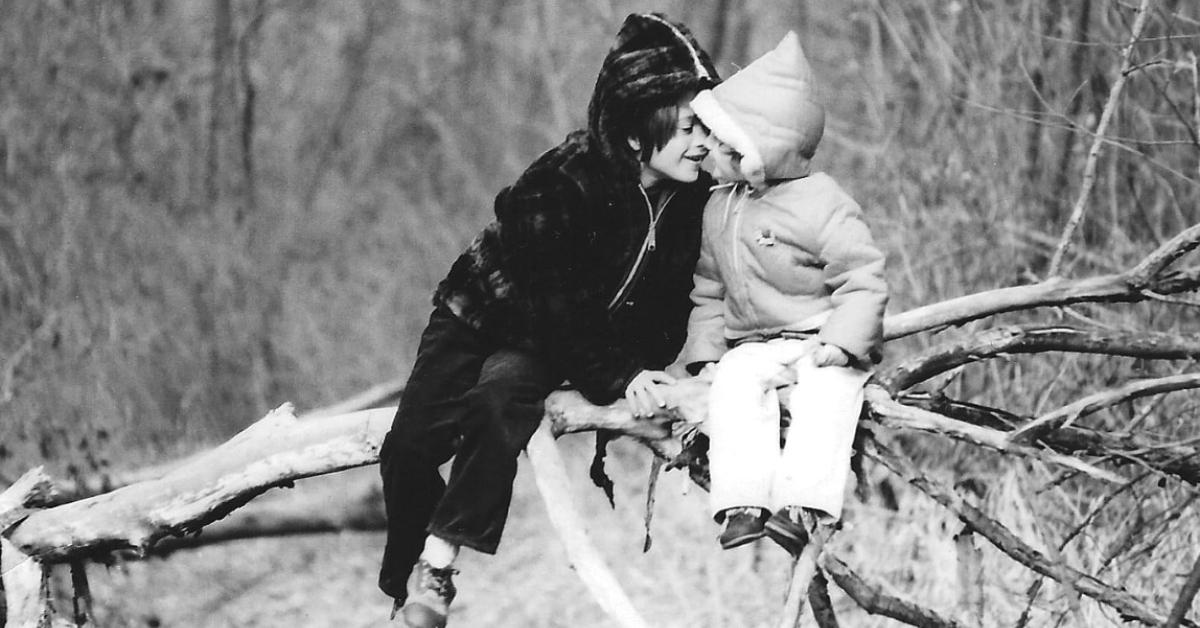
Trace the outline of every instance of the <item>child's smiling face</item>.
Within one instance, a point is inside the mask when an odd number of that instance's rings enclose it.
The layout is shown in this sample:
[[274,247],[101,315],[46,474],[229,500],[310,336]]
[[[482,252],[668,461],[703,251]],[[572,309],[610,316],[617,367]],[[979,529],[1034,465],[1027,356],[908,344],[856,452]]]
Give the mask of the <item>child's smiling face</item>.
[[746,179],[740,168],[742,155],[731,146],[721,141],[714,135],[710,134],[708,142],[709,146],[709,159],[706,163],[714,178],[721,182],[745,181]]

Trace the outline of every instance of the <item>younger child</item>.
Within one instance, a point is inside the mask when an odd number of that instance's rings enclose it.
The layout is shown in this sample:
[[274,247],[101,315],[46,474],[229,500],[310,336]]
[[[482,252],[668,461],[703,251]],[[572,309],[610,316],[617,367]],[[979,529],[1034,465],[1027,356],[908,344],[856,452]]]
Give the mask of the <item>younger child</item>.
[[[677,362],[690,370],[716,359],[705,430],[710,437],[711,506],[716,520],[726,526],[718,541],[728,550],[766,535],[796,554],[808,540],[802,509],[829,522],[840,518],[853,440],[869,369],[879,360],[883,315],[888,296],[884,275],[884,256],[874,243],[858,204],[827,174],[810,172],[810,161],[823,134],[824,111],[812,94],[812,74],[795,33],[789,33],[777,47],[716,87],[699,93],[691,106],[711,132],[710,159],[719,184],[705,207],[701,256],[696,270],[687,340]],[[780,411],[775,387],[795,377],[797,383],[788,402],[791,421],[784,449],[780,451]]]

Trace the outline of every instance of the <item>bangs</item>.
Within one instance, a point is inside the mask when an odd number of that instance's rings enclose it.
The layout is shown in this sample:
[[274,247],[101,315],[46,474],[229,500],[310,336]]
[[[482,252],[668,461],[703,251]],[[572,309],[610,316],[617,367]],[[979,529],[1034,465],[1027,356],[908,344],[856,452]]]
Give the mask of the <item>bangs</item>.
[[641,148],[639,152],[639,160],[645,162],[649,160],[654,151],[659,150],[673,137],[677,129],[681,99],[676,98],[649,111],[635,134]]

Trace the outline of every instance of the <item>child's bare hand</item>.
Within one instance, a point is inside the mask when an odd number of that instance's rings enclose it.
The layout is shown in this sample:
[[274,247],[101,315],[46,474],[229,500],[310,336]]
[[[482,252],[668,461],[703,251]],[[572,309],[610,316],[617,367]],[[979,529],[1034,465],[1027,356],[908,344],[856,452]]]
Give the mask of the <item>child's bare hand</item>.
[[814,362],[817,367],[832,366],[848,366],[850,363],[850,357],[844,350],[837,346],[825,343],[820,343],[814,350],[812,354]]
[[688,377],[689,375],[687,368],[684,364],[677,362],[666,367],[665,372],[669,375],[679,379]]
[[642,370],[628,384],[625,393],[625,397],[635,418],[648,418],[667,408],[666,397],[659,391],[659,386],[674,384],[677,379],[663,371]]

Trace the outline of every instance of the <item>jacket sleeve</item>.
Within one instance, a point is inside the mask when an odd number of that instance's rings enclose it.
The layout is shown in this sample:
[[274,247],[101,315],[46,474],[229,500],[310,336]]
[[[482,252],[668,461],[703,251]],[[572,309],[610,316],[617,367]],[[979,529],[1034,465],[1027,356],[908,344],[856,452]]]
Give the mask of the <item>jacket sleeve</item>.
[[725,289],[716,264],[711,239],[706,232],[702,239],[700,256],[695,270],[691,295],[693,306],[689,316],[686,342],[676,362],[685,366],[697,363],[718,360],[727,349],[724,331],[724,305]]
[[846,197],[831,213],[820,233],[821,258],[825,264],[824,280],[831,293],[833,311],[817,336],[820,341],[839,347],[854,357],[863,367],[879,362],[882,339],[882,322],[888,298],[888,290],[884,272],[885,256],[876,246],[858,204]]
[[589,235],[587,209],[579,187],[565,176],[542,175],[537,181],[521,183],[500,194],[496,208],[506,263],[520,297],[529,303],[533,317],[531,325],[537,344],[555,367],[592,403],[606,406],[621,397],[629,380],[644,368],[636,353],[628,348],[612,328],[606,300],[596,274],[594,246]]

